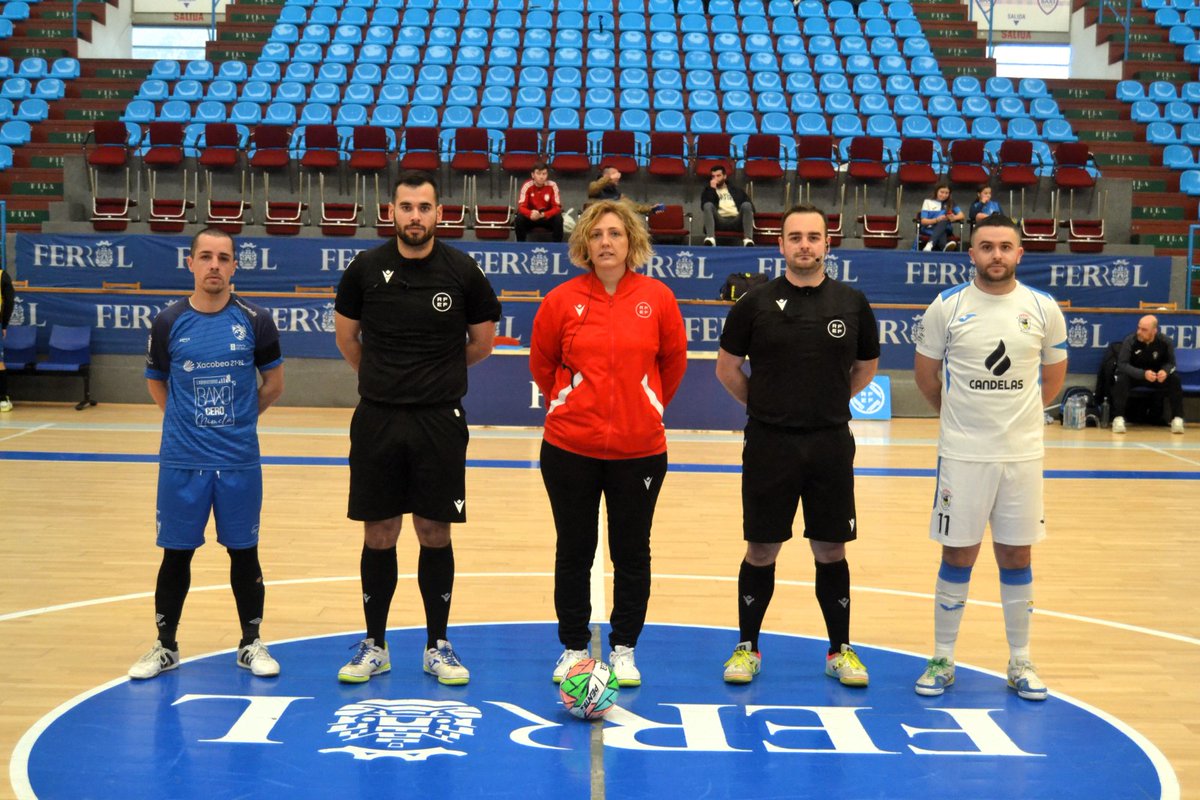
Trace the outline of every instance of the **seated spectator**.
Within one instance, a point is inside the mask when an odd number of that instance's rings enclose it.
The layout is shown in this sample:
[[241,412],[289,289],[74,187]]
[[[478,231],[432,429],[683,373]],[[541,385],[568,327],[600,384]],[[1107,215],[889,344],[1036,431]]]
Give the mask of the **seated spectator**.
[[928,251],[949,251],[958,249],[958,242],[952,238],[953,223],[963,220],[965,216],[959,207],[952,202],[949,185],[939,184],[932,195],[924,201],[919,213],[920,234],[928,238],[923,250]]
[[1115,434],[1126,433],[1125,411],[1131,390],[1135,388],[1148,388],[1158,395],[1166,394],[1171,410],[1171,431],[1175,434],[1184,434],[1182,385],[1176,371],[1174,346],[1171,339],[1159,333],[1157,317],[1147,314],[1139,320],[1136,331],[1125,339],[1119,352],[1112,390],[1113,417],[1111,430]]
[[536,230],[544,231],[550,234],[552,241],[563,242],[563,210],[560,193],[556,182],[548,180],[548,168],[545,162],[539,161],[532,166],[531,179],[523,184],[519,192],[515,231],[517,241],[524,242],[531,231]]
[[972,229],[982,220],[993,214],[1004,214],[1003,210],[999,203],[991,198],[993,194],[991,187],[985,185],[979,189],[976,200],[969,208],[967,218]]
[[728,182],[725,166],[717,165],[710,170],[710,179],[700,198],[703,221],[704,245],[716,246],[716,230],[736,231],[740,230],[743,234],[743,246],[753,246],[754,207],[744,191]]
[[601,166],[598,178],[589,184],[587,196],[591,200],[610,200],[627,202],[638,213],[644,215],[661,212],[665,207],[663,203],[652,205],[640,204],[624,196],[619,187],[622,176],[620,170],[610,164],[606,164]]

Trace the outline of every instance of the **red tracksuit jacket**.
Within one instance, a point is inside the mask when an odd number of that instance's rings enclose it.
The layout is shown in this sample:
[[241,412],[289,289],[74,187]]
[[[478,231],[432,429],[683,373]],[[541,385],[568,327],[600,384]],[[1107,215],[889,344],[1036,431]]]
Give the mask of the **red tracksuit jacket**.
[[530,370],[547,403],[543,438],[554,446],[580,455],[603,459],[629,459],[661,454],[667,449],[662,415],[679,386],[686,369],[687,345],[682,315],[671,289],[657,280],[627,270],[611,297],[591,271],[557,286],[543,299],[534,321],[530,347]]

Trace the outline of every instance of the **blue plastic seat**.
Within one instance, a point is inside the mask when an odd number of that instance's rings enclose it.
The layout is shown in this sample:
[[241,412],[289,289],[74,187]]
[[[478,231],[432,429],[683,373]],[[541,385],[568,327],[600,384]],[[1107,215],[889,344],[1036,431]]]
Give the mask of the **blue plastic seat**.
[[819,90],[821,94],[826,95],[837,93],[844,93],[849,92],[849,82],[845,75],[841,74],[823,74],[819,80]]
[[1180,170],[1190,169],[1198,166],[1196,162],[1193,148],[1180,144],[1170,144],[1163,148],[1162,159],[1163,166],[1173,169]]
[[903,57],[896,55],[886,55],[878,58],[877,67],[879,74],[884,76],[901,75],[908,77],[910,75],[910,71]]
[[1200,105],[1200,81],[1187,81],[1179,87],[1180,93],[1180,99],[1194,105]]
[[1178,94],[1176,88],[1172,83],[1160,80],[1150,82],[1146,95],[1148,99],[1160,104],[1167,103],[1178,99]]
[[1131,119],[1140,123],[1147,123],[1151,121],[1158,120],[1162,118],[1160,106],[1155,102],[1148,100],[1139,100],[1132,103],[1130,109]]
[[12,58],[8,56],[0,56],[0,79],[5,79],[13,76],[15,69]]
[[970,96],[982,96],[983,92],[982,87],[977,77],[970,75],[959,75],[954,78],[952,86],[953,93],[956,97],[963,98]]
[[781,55],[781,60],[780,64],[781,72],[787,75],[798,74],[811,74],[811,67],[807,55],[800,53],[786,53]]
[[1200,195],[1200,170],[1190,170],[1183,172],[1180,176],[1180,191],[1184,194],[1190,196],[1195,196]]
[[[1192,146],[1200,145],[1200,123],[1187,123],[1181,127],[1179,134],[1181,142]],[[1049,129],[1051,123],[1065,122],[1065,120],[1050,120],[1044,126],[1043,133],[1048,140],[1050,136]],[[1072,139],[1065,139],[1069,141]]]
[[239,101],[230,109],[228,121],[236,124],[245,125],[255,125],[261,122],[262,116],[261,106],[257,103],[245,101]]
[[823,114],[821,97],[814,91],[801,91],[793,94],[790,109],[793,114],[800,115],[812,113]]
[[148,77],[168,81],[179,80],[181,73],[181,69],[179,63],[173,60],[160,60],[155,62]]
[[653,96],[653,105],[655,110],[684,110],[684,104],[683,93],[677,90],[671,89],[666,89],[662,90],[656,90]]
[[1050,97],[1050,93],[1044,80],[1037,78],[1021,78],[1018,84],[1018,94],[1022,97],[1028,100],[1040,97]]
[[48,118],[49,114],[49,106],[45,99],[34,97],[22,100],[14,116],[15,119],[22,120],[29,122],[39,122]]
[[962,98],[962,103],[961,107],[962,115],[968,118],[989,117],[993,115],[993,111],[991,104],[987,98],[980,95],[970,95]]
[[938,120],[937,125],[937,133],[938,137],[944,140],[953,140],[970,138],[966,122],[962,117],[948,116]]
[[765,114],[775,112],[782,112],[786,113],[788,109],[788,101],[786,97],[782,92],[770,91],[758,92],[755,97],[755,110],[760,114]]
[[[572,87],[557,87],[551,90],[550,99],[550,108],[568,108],[579,109],[582,104],[582,100],[580,90]],[[519,101],[524,102],[529,98],[521,97],[520,96]]]
[[891,109],[886,96],[881,93],[866,94],[858,97],[857,103],[859,113],[869,118],[878,115],[886,115],[891,116]]
[[56,59],[53,63],[48,73],[49,76],[63,80],[72,80],[80,76],[80,63],[76,58],[65,56]]
[[523,47],[540,47],[548,49],[557,46],[555,41],[549,29],[539,28],[526,28],[522,43]]
[[748,77],[744,72],[733,71],[721,72],[718,82],[718,87],[722,92],[733,91],[748,91],[750,87],[750,83]]
[[[846,37],[861,37],[863,33],[862,23],[856,18],[841,17],[834,20],[833,29],[833,34],[844,41]],[[862,45],[864,50],[855,52],[865,52],[865,41]]]
[[1078,142],[1079,138],[1075,136],[1075,132],[1070,129],[1070,122],[1063,119],[1052,119],[1042,121],[1042,138],[1049,142]]
[[192,112],[191,105],[187,102],[179,100],[168,100],[159,108],[158,117],[159,121],[189,123],[192,119]]
[[927,39],[922,36],[914,36],[902,40],[901,53],[907,58],[914,58],[920,56],[928,56],[932,54],[932,50]]
[[158,102],[165,101],[169,95],[168,85],[165,81],[157,79],[146,79],[141,83],[135,96],[138,99],[142,99],[154,102]]
[[[285,81],[276,88],[273,100],[295,104],[302,103],[307,99],[307,87],[301,83]],[[263,102],[270,102],[270,98]]]
[[297,118],[296,106],[290,103],[280,102],[272,102],[266,109],[264,113],[263,120],[265,124],[291,126],[296,124]]
[[409,107],[407,116],[406,127],[437,127],[439,122],[439,116],[436,107],[429,105],[422,105],[414,104]]
[[735,111],[727,114],[725,122],[725,131],[736,136],[755,134],[759,132],[758,123],[754,113],[747,111]]
[[289,45],[276,42],[268,42],[264,44],[259,56],[259,63],[267,62],[278,64],[284,64],[290,61],[292,57],[291,53],[291,49]]
[[903,118],[901,126],[901,136],[904,138],[932,138],[934,134],[932,123],[928,117],[919,115],[912,115]]
[[1015,95],[999,97],[995,102],[995,108],[996,116],[1002,119],[1011,119],[1019,117],[1024,117],[1028,115],[1028,111],[1023,100]]
[[621,109],[626,110],[650,110],[650,98],[647,90],[640,88],[630,88],[620,90],[619,103]]
[[315,24],[311,22],[302,29],[300,41],[318,44],[328,44],[331,40],[331,35],[329,26],[322,24]]
[[864,128],[861,120],[857,114],[853,114],[847,113],[834,116],[830,125],[830,132],[834,137],[841,138],[847,137],[860,136],[865,134]]
[[475,117],[474,106],[467,106],[447,105],[443,110],[440,124],[442,129],[451,129],[473,127],[475,126]]
[[[926,110],[919,97],[914,94],[897,95],[893,100],[892,106],[894,115],[898,117],[903,118],[910,116],[926,116]],[[950,103],[953,104],[952,98]]]
[[0,14],[4,19],[10,23],[29,19],[31,11],[29,3],[23,2],[19,0],[10,0],[0,8]]
[[621,12],[618,18],[618,29],[623,32],[628,31],[646,32],[648,29],[647,20],[644,11],[641,10],[632,12]]
[[516,105],[523,107],[545,107],[547,104],[547,90],[543,88],[534,86],[522,86],[517,88],[516,99]]
[[[926,101],[926,111],[928,115],[936,119],[947,116],[958,116],[960,112],[954,100],[954,98],[947,94],[936,94],[928,97]],[[990,108],[986,112],[990,114]],[[981,98],[974,98],[975,101]]]
[[688,129],[687,121],[683,113],[677,110],[663,110],[655,113],[653,129],[657,132],[686,133]]
[[448,71],[444,65],[426,63],[420,69],[417,74],[417,83],[444,86],[449,83]]
[[778,72],[758,72],[753,74],[751,89],[754,93],[777,92],[783,91],[783,82]]
[[310,91],[308,98],[309,102],[326,104],[332,106],[341,102],[341,85],[334,83],[330,83],[318,82],[313,85]]
[[29,123],[23,120],[11,120],[0,125],[0,144],[11,146],[20,146],[30,142],[32,135],[32,129]]
[[1174,125],[1168,122],[1162,121],[1155,121],[1148,124],[1146,128],[1146,140],[1150,143],[1162,146],[1163,145],[1179,143],[1182,141],[1179,133]]
[[587,89],[583,104],[584,107],[590,109],[595,108],[616,109],[616,95],[613,89],[605,87],[593,87]]
[[743,91],[728,91],[723,93],[722,106],[722,110],[727,112],[738,111],[751,111],[753,108],[753,100],[749,92]]
[[[1000,122],[996,117],[977,117],[970,122],[971,138],[986,140],[993,140],[1002,139],[1005,135]],[[1009,138],[1019,138],[1013,130],[1010,123]],[[1024,120],[1032,126],[1032,120]],[[1036,126],[1033,131],[1036,137]],[[1012,120],[1013,123],[1019,120]]]
[[795,94],[798,93],[816,93],[816,83],[814,77],[809,73],[796,73],[788,75],[785,81],[785,87],[787,92]]
[[833,116],[840,114],[849,114],[857,112],[857,105],[852,95],[845,92],[835,92],[825,95],[824,104],[824,111],[826,115]]
[[403,120],[403,115],[400,107],[395,105],[381,104],[377,104],[374,108],[371,115],[370,124],[391,129],[399,128],[402,124]]
[[825,117],[822,113],[802,113],[797,117],[796,126],[796,133],[801,136],[812,135],[829,135],[829,128]]
[[719,115],[714,112],[702,111],[691,115],[688,126],[690,131],[695,134],[708,133],[719,133],[723,132],[723,126]]
[[513,112],[512,127],[522,129],[542,130],[546,126],[545,111],[540,107],[519,107]]
[[647,71],[640,69],[627,69],[621,71],[619,84],[622,89],[630,88],[649,89],[649,77]]
[[1196,117],[1195,113],[1195,109],[1191,104],[1181,101],[1173,101],[1166,104],[1163,115],[1166,120],[1176,124],[1182,124],[1195,121]]
[[[812,46],[812,38],[817,37],[832,37],[832,29],[829,20],[823,17],[811,17],[805,18],[801,27],[803,34],[810,39],[810,46]],[[830,46],[824,42],[820,42],[817,46],[822,47]]]
[[894,21],[902,21],[908,19],[916,19],[911,5],[907,2],[897,2],[895,0],[888,5],[887,10],[888,18]]
[[304,84],[312,84],[315,80],[315,72],[314,65],[310,63],[293,62],[287,65],[283,77],[283,81]]
[[483,106],[479,111],[477,122],[477,126],[491,130],[500,131],[506,129],[510,126],[510,121],[509,112],[507,106]]
[[[1027,117],[1017,117],[1009,120],[1004,134],[1008,139],[1019,140],[1032,140],[1042,138],[1041,134],[1035,121]],[[986,138],[996,138],[998,137],[990,136]]]
[[550,109],[547,125],[549,130],[576,130],[581,128],[581,121],[578,110],[566,108]]
[[653,75],[653,86],[655,90],[667,89],[680,90],[683,88],[683,81],[679,72],[675,70],[658,70]]
[[879,58],[887,56],[896,57],[900,55],[900,47],[896,39],[890,36],[882,36],[871,40],[870,49],[870,55]]
[[197,105],[192,115],[192,120],[197,123],[212,123],[225,121],[226,117],[226,107],[224,103],[210,100],[205,100]]
[[900,133],[895,118],[889,114],[876,114],[868,117],[866,125],[866,135],[880,138],[889,139],[899,137]]
[[588,131],[603,131],[616,129],[616,118],[612,109],[604,108],[588,108],[584,116],[583,123],[583,128]]
[[1132,103],[1136,101],[1146,99],[1145,89],[1141,82],[1134,80],[1122,80],[1117,83],[1115,90],[1115,95],[1117,99],[1128,103]]

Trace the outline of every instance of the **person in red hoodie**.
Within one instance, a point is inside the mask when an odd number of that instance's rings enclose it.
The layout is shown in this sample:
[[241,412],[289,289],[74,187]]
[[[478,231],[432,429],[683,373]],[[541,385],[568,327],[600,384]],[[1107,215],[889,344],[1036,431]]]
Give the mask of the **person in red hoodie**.
[[597,545],[600,496],[605,496],[608,518],[608,546],[614,569],[609,662],[621,686],[638,686],[642,682],[633,653],[644,624],[650,591],[650,534],[655,505],[668,467],[663,413],[681,383],[686,367],[687,345],[683,319],[674,295],[664,283],[637,273],[652,255],[646,225],[625,202],[601,200],[586,209],[569,239],[569,258],[586,272],[554,288],[542,302],[534,320],[530,348],[530,372],[548,403],[540,461],[557,533],[555,565],[555,605],[563,650],[552,675],[558,684],[574,664],[588,656],[590,607],[589,575]]
[[532,166],[531,178],[522,185],[519,194],[517,215],[515,221],[515,232],[517,241],[525,242],[531,230],[539,229],[550,232],[553,241],[560,243],[563,239],[563,209],[557,184],[553,181],[548,180],[548,168],[545,162],[539,161]]

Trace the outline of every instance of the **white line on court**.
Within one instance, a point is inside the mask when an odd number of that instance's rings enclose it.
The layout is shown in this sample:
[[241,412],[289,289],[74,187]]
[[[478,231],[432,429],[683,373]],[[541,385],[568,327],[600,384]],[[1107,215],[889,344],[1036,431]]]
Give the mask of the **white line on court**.
[[[1087,624],[1095,625],[1200,647],[1200,638],[1119,622],[1069,613],[1035,608],[1033,614]],[[0,623],[69,610],[154,597],[152,592],[140,592],[23,610],[0,615]],[[361,576],[355,575],[266,581],[268,587],[293,586],[340,582],[358,582]],[[456,578],[482,579],[487,578],[553,578],[553,572],[468,572],[456,574]],[[933,594],[866,586],[853,586],[851,592],[878,594],[928,601],[933,599]],[[654,573],[651,580],[708,581],[722,583],[736,583],[737,576],[716,576]],[[606,617],[602,583],[598,602],[593,593],[593,616]],[[776,579],[776,586],[813,587],[812,581]],[[191,588],[190,592],[228,591],[227,583]],[[1002,608],[998,602],[967,599],[969,605],[991,608]],[[413,573],[398,575],[399,580],[415,580],[417,576]],[[604,577],[611,577],[611,573],[593,569],[593,575],[603,572]]]
[[10,435],[0,437],[0,441],[7,441],[27,434],[32,433],[49,428],[54,427],[54,423],[46,423],[41,425],[19,431]]
[[1143,443],[1137,443],[1137,446],[1155,453],[1177,459],[1194,466],[1200,466],[1200,461],[1182,456],[1169,450]]

